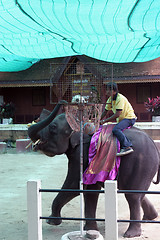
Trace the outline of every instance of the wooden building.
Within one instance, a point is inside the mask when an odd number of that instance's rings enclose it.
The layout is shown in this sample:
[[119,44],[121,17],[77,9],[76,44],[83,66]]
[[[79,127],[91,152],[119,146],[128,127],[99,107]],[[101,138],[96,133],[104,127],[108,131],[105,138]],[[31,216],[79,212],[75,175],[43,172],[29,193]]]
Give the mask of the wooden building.
[[50,110],[52,110],[58,100],[62,98],[71,100],[71,95],[70,83],[65,81],[66,77],[70,76],[72,80],[80,78],[82,71],[79,72],[78,67],[70,72],[71,64],[76,64],[80,61],[87,70],[84,74],[86,79],[89,79],[91,85],[93,79],[96,79],[97,86],[100,87],[99,82],[101,83],[101,98],[102,102],[105,102],[106,98],[104,94],[104,86],[107,82],[112,80],[118,83],[119,91],[128,98],[134,108],[138,118],[137,121],[142,122],[151,121],[151,115],[146,110],[144,106],[144,101],[146,101],[148,97],[155,97],[160,95],[160,58],[148,62],[140,63],[107,63],[84,56],[69,57],[43,60],[37,63],[27,70],[19,72],[0,72],[0,93],[1,99],[6,103],[12,102],[15,106],[15,110],[14,123],[29,123],[38,116],[43,108]]

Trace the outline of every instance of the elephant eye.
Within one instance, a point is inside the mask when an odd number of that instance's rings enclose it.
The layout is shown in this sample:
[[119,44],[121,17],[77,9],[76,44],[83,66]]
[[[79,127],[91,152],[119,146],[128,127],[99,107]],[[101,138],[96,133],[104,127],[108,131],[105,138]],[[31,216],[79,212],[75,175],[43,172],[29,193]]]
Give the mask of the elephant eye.
[[57,126],[55,125],[49,125],[49,129],[50,133],[52,133],[56,134],[57,132]]

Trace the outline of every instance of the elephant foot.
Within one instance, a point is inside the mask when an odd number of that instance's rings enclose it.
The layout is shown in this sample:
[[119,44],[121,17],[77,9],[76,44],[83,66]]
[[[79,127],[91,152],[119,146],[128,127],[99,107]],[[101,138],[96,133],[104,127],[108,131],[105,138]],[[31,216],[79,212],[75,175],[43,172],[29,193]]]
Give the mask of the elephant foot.
[[158,213],[155,211],[153,213],[149,215],[145,215],[143,216],[143,220],[153,220],[158,217]]
[[143,220],[152,220],[156,218],[157,218],[158,214],[155,208],[152,203],[148,200],[146,196],[145,195],[141,203],[142,208],[144,213],[143,218]]
[[[62,221],[61,219],[47,219],[46,222],[47,224],[54,225],[59,225],[63,222]],[[52,215],[51,215],[48,217],[56,217]]]
[[92,221],[88,222],[87,222],[84,227],[84,230],[97,230],[98,232],[98,227],[96,222],[90,222]]
[[123,237],[128,238],[132,238],[141,236],[141,228],[139,227],[133,226],[135,227],[129,227],[127,231],[124,233]]

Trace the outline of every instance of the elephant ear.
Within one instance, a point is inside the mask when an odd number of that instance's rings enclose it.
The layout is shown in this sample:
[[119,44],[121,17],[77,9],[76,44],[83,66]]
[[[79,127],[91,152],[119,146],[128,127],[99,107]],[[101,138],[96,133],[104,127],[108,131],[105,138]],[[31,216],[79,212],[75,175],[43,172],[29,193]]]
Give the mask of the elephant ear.
[[[80,144],[80,132],[73,132],[70,138],[70,142],[72,147],[74,148],[78,145]],[[83,134],[83,143],[89,143],[91,139],[91,136],[87,135],[88,134]]]
[[41,121],[47,118],[51,113],[49,110],[45,109],[43,109],[40,115],[40,121]]

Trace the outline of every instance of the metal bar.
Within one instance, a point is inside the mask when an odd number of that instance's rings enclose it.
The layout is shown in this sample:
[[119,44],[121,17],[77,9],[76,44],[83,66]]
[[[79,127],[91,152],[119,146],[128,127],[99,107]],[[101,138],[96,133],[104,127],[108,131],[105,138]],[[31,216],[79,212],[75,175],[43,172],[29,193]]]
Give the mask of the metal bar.
[[144,223],[158,223],[159,225],[160,221],[146,220],[117,220],[117,222],[131,222]]
[[[106,191],[102,190],[87,190],[71,189],[39,189],[39,192],[82,192],[97,193],[103,193]],[[160,191],[149,191],[133,190],[117,190],[117,193],[128,193],[128,194],[132,193],[136,193],[139,194],[137,193],[153,194],[160,194]]]
[[[81,104],[79,109],[80,119],[80,191],[81,189],[80,196],[80,214],[81,218],[84,218],[84,205],[83,192],[84,194],[83,189],[83,113],[82,102],[82,98],[81,100]],[[80,228],[81,236],[83,236],[83,231],[84,221],[80,221]],[[81,75],[81,98],[82,96],[82,73]]]
[[129,194],[134,193],[138,193],[151,194],[160,194],[160,191],[150,191],[136,190],[117,190],[117,193],[128,193]]
[[105,221],[105,219],[101,219],[91,218],[77,218],[63,217],[42,217],[44,216],[40,217],[40,219],[53,219],[68,220],[83,221],[87,221],[85,220],[92,221],[96,221],[94,220],[99,221]]
[[[104,223],[105,219],[95,218],[78,218],[62,217],[42,217],[44,216],[40,217],[40,219],[54,219],[67,220],[71,220],[80,221],[82,220],[87,221],[85,220],[90,221],[103,221]],[[155,223],[159,224],[160,222],[160,221],[146,220],[122,220],[121,219],[117,220],[118,223],[123,222],[121,223],[125,222],[124,223],[132,222],[147,223]]]
[[39,192],[82,192],[97,193],[104,193],[104,190],[86,190],[72,189],[39,189]]

